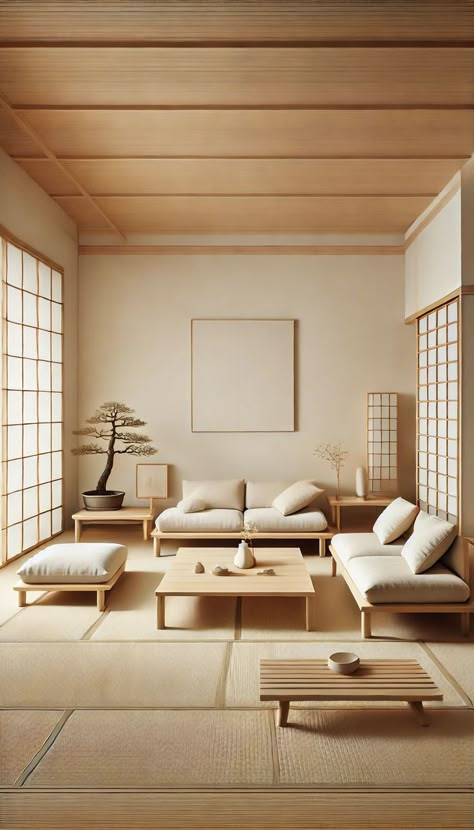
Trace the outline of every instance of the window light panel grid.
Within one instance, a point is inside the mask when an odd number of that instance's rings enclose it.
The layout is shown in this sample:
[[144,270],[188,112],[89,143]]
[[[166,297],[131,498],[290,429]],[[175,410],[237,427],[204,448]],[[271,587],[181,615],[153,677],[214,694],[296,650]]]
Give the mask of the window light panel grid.
[[418,318],[417,331],[418,378],[417,383],[417,493],[420,507],[430,513],[456,523],[458,519],[458,479],[459,429],[459,303],[456,299]]
[[368,488],[369,493],[380,495],[395,495],[398,490],[398,393],[386,392],[379,393],[369,392],[367,396],[367,466]]
[[2,327],[2,546],[8,560],[51,538],[63,529],[63,367],[62,363],[63,315],[63,273],[7,239],[3,240]]

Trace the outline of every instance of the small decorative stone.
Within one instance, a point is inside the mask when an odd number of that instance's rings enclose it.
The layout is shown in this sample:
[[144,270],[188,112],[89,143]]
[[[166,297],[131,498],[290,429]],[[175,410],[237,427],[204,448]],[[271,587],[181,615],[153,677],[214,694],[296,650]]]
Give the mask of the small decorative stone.
[[229,575],[230,573],[229,569],[225,567],[219,566],[221,565],[216,565],[212,570],[213,575],[222,576]]
[[257,575],[262,575],[271,576],[276,575],[276,574],[273,568],[265,568],[258,571],[257,570]]
[[198,574],[199,573],[204,573],[205,571],[204,567],[202,563],[198,561],[195,565],[194,568],[194,573]]

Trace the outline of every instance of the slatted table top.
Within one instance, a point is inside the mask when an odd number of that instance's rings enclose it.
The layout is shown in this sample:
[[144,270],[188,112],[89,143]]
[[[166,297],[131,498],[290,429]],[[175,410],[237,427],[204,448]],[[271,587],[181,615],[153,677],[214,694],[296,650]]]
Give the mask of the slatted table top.
[[[255,548],[256,566],[250,569],[240,570],[233,563],[237,548],[201,548],[180,548],[156,590],[156,594],[170,595],[283,596],[314,596],[314,586],[300,550],[296,548]],[[218,564],[229,569],[231,573],[225,576],[216,576],[210,571]],[[257,575],[258,570],[271,567],[276,572],[274,576]],[[204,565],[205,573],[194,574],[194,565],[198,560]]]
[[404,660],[364,659],[356,672],[351,675],[338,674],[328,668],[327,661],[322,659],[290,660],[277,660],[261,659],[260,664],[260,700],[300,701],[311,700],[396,700],[409,701],[442,700],[443,695],[427,672],[414,660]]

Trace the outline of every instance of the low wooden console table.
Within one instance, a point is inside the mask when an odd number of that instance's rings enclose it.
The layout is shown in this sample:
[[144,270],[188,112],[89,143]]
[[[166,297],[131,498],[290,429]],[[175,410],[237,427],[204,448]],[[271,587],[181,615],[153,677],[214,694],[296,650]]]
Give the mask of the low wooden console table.
[[154,514],[149,507],[123,507],[118,510],[109,510],[99,511],[82,509],[71,516],[75,523],[75,541],[79,543],[81,535],[82,526],[86,524],[121,524],[140,523],[143,527],[143,537],[145,541],[149,538],[154,518]]
[[328,496],[328,500],[332,513],[332,524],[336,525],[338,531],[341,531],[341,508],[344,507],[358,508],[363,507],[387,507],[394,499],[394,497],[369,497],[365,498],[356,496],[344,496],[337,498],[334,496]]
[[261,659],[260,664],[260,701],[278,700],[279,706],[277,721],[278,726],[285,727],[287,723],[290,701],[366,701],[406,701],[423,727],[429,725],[423,707],[423,701],[443,700],[443,695],[431,678],[416,660],[396,660],[372,659],[363,660],[358,670],[351,675],[338,674],[328,668],[326,660],[279,660]]

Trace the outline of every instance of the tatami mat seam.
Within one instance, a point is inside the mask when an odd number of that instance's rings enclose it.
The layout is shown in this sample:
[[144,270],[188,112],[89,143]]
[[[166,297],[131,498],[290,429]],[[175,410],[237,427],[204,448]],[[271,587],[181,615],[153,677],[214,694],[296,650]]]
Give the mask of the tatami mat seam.
[[15,787],[19,788],[23,787],[28,778],[45,756],[53,745],[67,722],[74,710],[70,709],[66,710],[45,741],[40,749],[33,757],[29,763],[15,781]]
[[473,708],[474,703],[459,683],[441,662],[427,644],[420,641],[420,645],[423,650],[436,666],[445,678],[455,689],[468,707]]
[[87,629],[80,639],[79,641],[89,641],[92,636],[99,627],[110,612],[110,608],[106,608],[104,612],[101,613],[98,619],[94,621],[91,626]]
[[225,643],[225,648],[222,667],[216,690],[215,709],[224,709],[225,707],[226,694],[227,690],[227,682],[230,665],[232,657],[232,651],[233,643],[229,641]]

